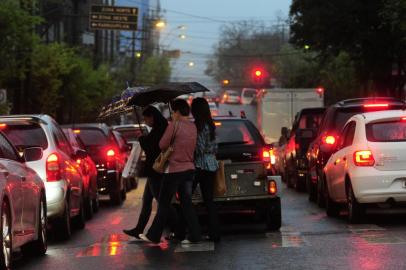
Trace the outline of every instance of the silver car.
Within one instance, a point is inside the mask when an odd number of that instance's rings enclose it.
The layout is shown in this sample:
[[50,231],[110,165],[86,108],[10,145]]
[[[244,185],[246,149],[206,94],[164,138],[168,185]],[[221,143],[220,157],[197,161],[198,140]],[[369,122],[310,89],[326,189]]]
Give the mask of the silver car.
[[[0,256],[0,269],[11,269],[13,252],[17,249],[29,250],[31,254],[44,255],[47,249],[47,231],[46,198],[45,187],[43,182],[34,170],[28,167],[25,162],[33,162],[42,158],[43,153],[41,148],[37,147],[25,148],[22,158],[2,133],[0,131],[0,186],[1,220],[0,224],[2,233],[1,241],[2,245]],[[0,127],[1,130],[7,128],[3,123]]]
[[15,146],[21,154],[25,149],[32,147],[41,147],[43,150],[43,155],[40,160],[27,162],[27,165],[37,173],[45,184],[47,204],[47,215],[51,222],[52,222],[58,236],[63,239],[68,239],[71,234],[71,221],[73,221],[78,228],[84,228],[85,224],[84,201],[84,197],[82,176],[76,160],[86,156],[86,152],[82,151],[74,152],[71,146],[60,127],[50,116],[44,115],[16,115],[12,116],[0,116],[0,124],[6,126],[2,130],[8,138]]

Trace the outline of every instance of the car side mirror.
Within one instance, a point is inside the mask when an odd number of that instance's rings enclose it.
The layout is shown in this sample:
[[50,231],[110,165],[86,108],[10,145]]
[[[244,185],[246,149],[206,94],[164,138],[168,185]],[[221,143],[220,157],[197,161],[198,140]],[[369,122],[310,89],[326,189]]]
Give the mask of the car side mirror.
[[88,157],[88,153],[85,151],[80,149],[76,151],[75,155],[75,159],[84,159]]
[[37,161],[42,159],[43,155],[43,151],[41,147],[32,147],[24,149],[23,154],[24,159],[26,162]]

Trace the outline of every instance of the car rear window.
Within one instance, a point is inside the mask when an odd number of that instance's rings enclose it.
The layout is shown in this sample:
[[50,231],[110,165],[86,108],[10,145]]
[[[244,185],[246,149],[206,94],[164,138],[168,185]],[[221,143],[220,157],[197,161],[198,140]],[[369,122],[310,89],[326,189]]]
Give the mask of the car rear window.
[[108,139],[106,135],[104,134],[102,130],[96,129],[80,129],[80,133],[78,135],[81,140],[85,146],[103,146],[108,144]]
[[218,145],[237,145],[241,144],[246,145],[254,145],[256,142],[256,136],[255,135],[244,121],[223,121],[219,122],[216,122],[216,137]]
[[231,91],[226,93],[229,95],[230,96],[239,96],[238,92]]
[[324,112],[307,112],[303,113],[299,121],[299,129],[307,129],[312,128],[317,129],[319,126],[322,120]]
[[2,130],[13,144],[15,145],[18,150],[21,150],[30,147],[40,147],[43,149],[48,149],[48,141],[46,135],[44,131],[40,125],[36,123],[20,123],[22,124],[17,123],[13,124],[10,123]]
[[367,124],[366,129],[367,140],[373,142],[397,142],[406,141],[406,122],[392,121],[390,122],[383,122]]
[[247,90],[243,92],[243,96],[246,97],[255,97],[257,93],[256,90]]
[[[138,141],[138,136],[141,136],[142,134],[142,133],[141,129],[137,128],[133,129],[117,129],[117,130],[121,135],[127,142],[132,141]],[[145,135],[146,133],[144,129]]]

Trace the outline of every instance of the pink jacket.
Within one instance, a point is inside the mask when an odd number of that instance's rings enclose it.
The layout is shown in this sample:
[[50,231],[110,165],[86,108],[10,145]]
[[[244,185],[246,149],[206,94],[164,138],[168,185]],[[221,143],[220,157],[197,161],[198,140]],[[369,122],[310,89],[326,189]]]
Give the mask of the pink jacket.
[[[174,151],[171,155],[169,159],[169,173],[182,172],[195,169],[194,162],[194,153],[196,145],[197,135],[197,130],[195,124],[187,120],[179,121],[177,130],[173,145]],[[163,136],[160,141],[160,146],[161,150],[166,150],[170,145],[171,138],[174,131],[175,122],[170,122]]]

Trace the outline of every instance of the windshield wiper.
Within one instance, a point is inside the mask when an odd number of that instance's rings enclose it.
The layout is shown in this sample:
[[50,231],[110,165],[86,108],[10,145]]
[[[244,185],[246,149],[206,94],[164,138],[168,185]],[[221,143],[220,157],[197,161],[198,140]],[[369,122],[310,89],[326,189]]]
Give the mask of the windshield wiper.
[[232,142],[222,142],[218,144],[221,145],[235,145],[242,144],[246,144],[249,142],[247,141],[234,141]]

